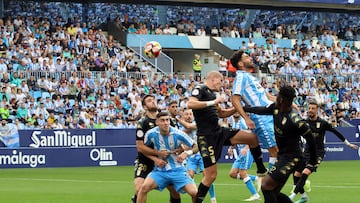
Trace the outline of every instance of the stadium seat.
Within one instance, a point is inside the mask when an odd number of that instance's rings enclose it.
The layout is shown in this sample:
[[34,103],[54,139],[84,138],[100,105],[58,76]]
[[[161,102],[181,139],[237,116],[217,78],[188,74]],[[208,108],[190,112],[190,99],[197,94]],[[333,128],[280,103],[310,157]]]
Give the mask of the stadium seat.
[[71,108],[75,103],[75,100],[73,99],[69,99],[69,102]]
[[34,91],[33,93],[33,97],[35,100],[36,102],[37,98],[43,97],[42,96],[42,92],[40,91]]
[[52,98],[55,93],[56,92],[51,92],[50,94],[50,98]]
[[44,101],[46,98],[46,97],[50,97],[51,99],[51,96],[49,92],[42,92],[42,97]]

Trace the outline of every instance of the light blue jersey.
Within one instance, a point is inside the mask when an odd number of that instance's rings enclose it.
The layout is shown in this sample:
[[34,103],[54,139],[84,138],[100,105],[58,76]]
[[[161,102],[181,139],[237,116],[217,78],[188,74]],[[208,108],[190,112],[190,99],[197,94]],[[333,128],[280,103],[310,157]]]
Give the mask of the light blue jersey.
[[[268,99],[266,94],[266,90],[261,86],[260,81],[249,73],[242,70],[238,70],[234,82],[232,94],[241,96],[242,100],[245,104],[253,107],[256,106],[267,106],[274,102]],[[255,124],[255,133],[259,138],[259,140],[262,144],[262,148],[267,149],[276,146],[275,135],[274,137],[273,115],[264,115],[250,114],[250,119],[252,119]]]
[[274,103],[268,99],[266,95],[266,91],[261,85],[259,80],[255,77],[246,71],[239,70],[235,73],[237,73],[233,86],[233,95],[239,95],[241,96],[243,101],[246,105],[255,106],[266,106],[272,103]]
[[[202,158],[200,154],[200,152],[198,152],[192,155],[187,157],[186,162],[186,166],[187,170],[192,170],[196,173],[201,172],[203,172],[204,168],[204,164]],[[196,144],[197,140],[196,129],[189,131],[188,135]],[[181,125],[179,129],[184,131],[187,129],[182,126]],[[193,123],[195,123],[194,121]]]
[[[187,146],[193,146],[194,143],[192,139],[185,133],[173,127],[170,127],[170,134],[165,136],[160,134],[159,126],[151,129],[145,134],[144,142],[147,146],[154,145],[154,149],[158,151],[162,151],[165,150],[171,152],[180,147],[181,143]],[[167,163],[165,167],[161,168],[160,168],[156,166],[154,167],[154,171],[164,171],[177,170],[177,169],[181,170],[184,168],[182,163],[177,162],[176,159],[177,155],[173,153],[171,153],[166,159]]]

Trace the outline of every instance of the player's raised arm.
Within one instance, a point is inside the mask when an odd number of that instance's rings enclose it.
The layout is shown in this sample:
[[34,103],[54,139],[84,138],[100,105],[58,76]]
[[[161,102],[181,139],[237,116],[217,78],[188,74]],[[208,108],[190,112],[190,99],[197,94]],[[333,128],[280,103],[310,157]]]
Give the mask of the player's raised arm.
[[[188,108],[193,109],[201,109],[206,108],[211,106],[215,106],[219,104],[220,103],[225,101],[225,99],[221,97],[219,97],[213,100],[207,101],[199,101],[199,99],[193,96],[189,98],[188,107]],[[196,94],[196,89],[195,92]]]
[[265,107],[252,107],[248,106],[244,107],[244,109],[246,112],[258,114],[263,115],[273,115],[274,111],[275,104],[274,103]]
[[266,92],[266,95],[269,100],[273,102],[276,102],[276,96],[273,95],[268,92]]
[[253,122],[245,111],[242,104],[241,103],[241,96],[236,94],[234,94],[231,98],[231,100],[232,104],[237,112],[239,112],[240,116],[244,118],[245,122],[249,129],[254,129],[255,127],[255,123]]
[[158,151],[149,147],[144,144],[144,141],[138,140],[136,141],[136,145],[138,152],[139,152],[147,156],[155,156],[164,157],[169,155],[169,152],[163,151]]
[[357,149],[360,147],[356,145],[351,143],[346,139],[344,135],[341,134],[338,130],[328,123],[325,126],[326,130],[331,132],[335,134],[340,140],[344,142],[344,144],[351,148],[356,149]]
[[180,118],[176,118],[179,123],[186,129],[189,130],[193,130],[197,129],[196,124],[194,123],[186,122],[182,117]]
[[219,106],[217,106],[218,112],[220,118],[226,118],[232,116],[235,112],[236,114],[236,110],[235,108],[223,109]]

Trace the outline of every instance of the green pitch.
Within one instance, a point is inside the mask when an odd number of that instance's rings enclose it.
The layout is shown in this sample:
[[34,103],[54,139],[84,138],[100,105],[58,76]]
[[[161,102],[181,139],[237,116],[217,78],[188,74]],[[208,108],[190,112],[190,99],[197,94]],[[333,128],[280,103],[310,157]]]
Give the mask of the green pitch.
[[[6,203],[131,203],[130,198],[134,192],[133,185],[133,167],[93,167],[71,168],[15,169],[0,169],[0,190],[1,202]],[[310,202],[317,203],[338,203],[342,202],[351,203],[355,203],[359,202],[360,180],[360,161],[329,161],[322,163],[317,172],[310,177],[312,190],[309,194]],[[219,167],[218,177],[215,183],[215,187],[218,203],[238,203],[242,200],[249,197],[250,195],[242,181],[230,179],[228,175],[231,164],[221,164]],[[168,191],[161,192],[153,191],[149,194],[148,203],[167,203],[169,198]],[[291,189],[292,177],[283,190],[287,195]],[[182,203],[191,203],[190,198],[186,195],[182,195]],[[201,175],[197,175],[196,181],[199,182]],[[249,172],[254,173],[254,169]],[[209,202],[208,198],[205,202]]]

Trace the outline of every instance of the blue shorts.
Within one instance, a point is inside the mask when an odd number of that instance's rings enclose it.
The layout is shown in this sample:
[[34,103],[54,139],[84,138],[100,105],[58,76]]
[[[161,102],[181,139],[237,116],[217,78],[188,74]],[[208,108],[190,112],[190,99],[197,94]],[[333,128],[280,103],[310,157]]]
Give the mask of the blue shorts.
[[234,162],[232,166],[232,168],[247,170],[249,170],[251,168],[253,161],[253,157],[250,152],[251,151],[247,151],[247,153],[245,155],[239,154],[235,161]]
[[191,170],[195,172],[196,173],[201,172],[199,173],[203,172],[204,168],[204,165],[203,160],[200,154],[201,153],[197,153],[187,158],[186,163],[186,167],[188,171]]
[[173,169],[168,171],[162,171],[154,170],[147,176],[153,179],[158,186],[157,190],[161,191],[165,189],[169,184],[173,185],[176,191],[179,192],[184,192],[180,190],[186,185],[189,184],[195,184],[193,180],[194,179],[191,179],[186,170],[184,167],[180,167],[182,168]]
[[260,115],[252,114],[250,118],[254,121],[255,125],[255,129],[254,132],[257,136],[259,138],[259,142],[263,145],[261,147],[265,149],[268,149],[276,146],[276,143],[274,129],[273,116],[271,115]]

